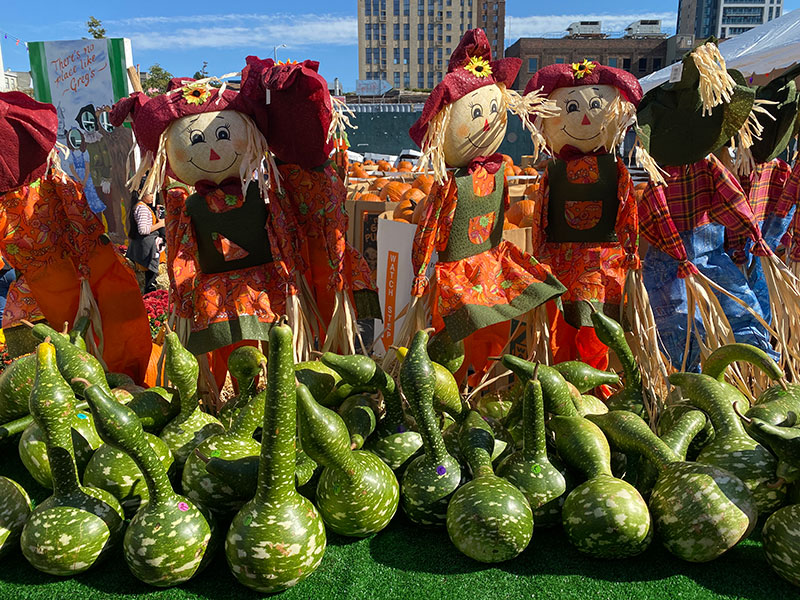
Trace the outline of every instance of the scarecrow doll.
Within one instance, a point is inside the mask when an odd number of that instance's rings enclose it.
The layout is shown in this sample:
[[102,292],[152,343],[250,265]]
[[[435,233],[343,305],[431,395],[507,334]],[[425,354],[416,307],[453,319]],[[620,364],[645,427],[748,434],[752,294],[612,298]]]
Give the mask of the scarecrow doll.
[[[80,313],[90,317],[91,327],[86,337],[88,347],[103,361],[108,370],[126,373],[140,383],[144,380],[152,348],[148,321],[135,276],[110,244],[101,221],[90,209],[81,186],[61,171],[55,147],[58,123],[56,109],[51,105],[38,102],[19,92],[0,93],[0,219],[0,253],[21,276],[22,280],[14,292],[9,313],[15,315],[4,325],[11,326],[17,318],[38,316],[39,311],[56,328],[66,322],[72,324]],[[33,301],[24,301],[28,294]]]
[[[420,167],[431,161],[435,180],[426,210],[417,227],[413,248],[412,262],[415,275],[408,313],[400,336],[404,341],[412,331],[424,323],[424,296],[431,294],[433,325],[437,332],[445,330],[453,342],[464,341],[465,359],[457,378],[462,380],[470,366],[475,370],[469,384],[475,385],[490,368],[489,356],[502,352],[509,338],[511,320],[564,293],[564,287],[534,258],[502,239],[504,216],[509,201],[501,155],[495,154],[506,133],[508,109],[526,119],[529,114],[549,111],[549,105],[531,97],[524,108],[521,97],[507,88],[514,80],[520,66],[520,59],[508,58],[492,61],[490,46],[483,30],[475,29],[466,32],[450,59],[447,74],[428,97],[421,118],[410,128],[410,135],[423,151]],[[434,251],[438,252],[435,287],[425,275]]]

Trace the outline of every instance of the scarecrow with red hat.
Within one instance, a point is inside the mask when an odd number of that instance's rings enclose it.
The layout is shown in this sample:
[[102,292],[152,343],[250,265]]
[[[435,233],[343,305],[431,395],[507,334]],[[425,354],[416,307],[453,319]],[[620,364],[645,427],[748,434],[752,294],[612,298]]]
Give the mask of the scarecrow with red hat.
[[[421,324],[424,304],[420,300],[433,289],[431,302],[434,328],[438,331],[445,330],[453,342],[464,340],[465,362],[457,375],[461,380],[470,366],[474,369],[473,386],[489,370],[489,355],[500,353],[509,339],[510,319],[522,315],[563,293],[564,287],[533,257],[502,239],[504,216],[509,201],[501,155],[496,153],[505,135],[508,109],[526,118],[532,109],[535,114],[549,111],[548,104],[530,98],[525,109],[519,95],[509,89],[522,62],[514,57],[492,61],[490,46],[483,30],[475,29],[466,32],[450,59],[447,75],[428,97],[420,119],[410,128],[410,135],[423,151],[421,165],[431,161],[436,183],[430,193],[427,208],[416,229],[412,259],[415,277],[412,290],[412,298],[401,338]],[[425,275],[434,251],[438,252],[435,287]]]
[[52,325],[58,327],[65,322],[72,324],[80,313],[92,319],[87,343],[109,370],[127,373],[137,381],[143,381],[152,349],[148,320],[135,277],[108,241],[101,221],[90,209],[80,186],[59,168],[55,146],[58,124],[56,109],[51,105],[38,102],[19,92],[0,93],[0,199],[0,252],[23,278],[24,285],[19,285],[16,292],[29,292],[35,302],[17,301],[8,313],[18,318],[32,316],[40,311]]

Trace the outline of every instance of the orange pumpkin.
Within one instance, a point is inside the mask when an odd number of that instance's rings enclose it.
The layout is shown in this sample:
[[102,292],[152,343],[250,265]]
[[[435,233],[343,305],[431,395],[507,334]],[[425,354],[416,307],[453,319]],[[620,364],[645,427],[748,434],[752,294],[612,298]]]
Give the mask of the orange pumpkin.
[[503,229],[505,230],[518,229],[519,227],[513,223],[505,219]]
[[521,167],[514,165],[512,167],[515,175],[521,175],[522,171]]
[[423,191],[426,195],[429,194],[433,185],[434,181],[433,177],[429,175],[421,174],[413,181],[412,186],[419,189]]
[[513,165],[506,163],[504,168],[505,176],[508,177],[513,177],[515,174]]
[[379,169],[383,171],[387,171],[391,170],[392,166],[388,161],[384,160],[379,160],[377,164]]
[[365,193],[360,196],[359,199],[361,201],[382,202],[382,199],[377,194],[373,193]]
[[359,178],[369,178],[370,176],[368,172],[360,165],[356,165],[352,168],[351,173],[352,177]]
[[428,203],[428,197],[427,195],[418,201],[410,221],[414,224],[418,224],[424,216]]
[[522,174],[528,176],[536,176],[539,174],[538,173],[535,168],[531,167],[526,167],[522,170]]
[[388,201],[399,202],[402,198],[404,193],[411,188],[410,184],[405,183],[397,180],[393,180],[382,187],[380,194],[381,200]]
[[503,154],[501,156],[503,161],[505,164],[513,166],[514,164],[513,160],[509,155]]
[[537,194],[538,194],[539,186],[538,182],[534,182],[526,186],[523,195],[525,199],[534,200]]
[[370,183],[369,190],[371,191],[380,192],[384,186],[390,182],[388,178],[380,177],[375,179]]
[[[505,214],[508,221],[520,227],[530,226],[532,224],[533,220],[534,211],[536,204],[533,200],[523,199],[511,205]],[[522,225],[526,220],[530,222],[526,225]]]
[[401,171],[411,171],[413,167],[413,165],[410,161],[404,160],[399,162],[398,166],[398,170]]

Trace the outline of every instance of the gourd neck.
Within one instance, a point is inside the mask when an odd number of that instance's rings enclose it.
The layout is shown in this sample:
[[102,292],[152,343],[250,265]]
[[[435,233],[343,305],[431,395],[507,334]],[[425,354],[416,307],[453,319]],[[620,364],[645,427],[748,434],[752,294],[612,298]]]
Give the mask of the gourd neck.
[[556,435],[556,445],[560,456],[573,468],[583,472],[588,479],[593,479],[602,475],[612,476],[610,464],[610,447],[602,431],[592,422],[582,417],[555,416],[551,419],[550,424]]
[[477,411],[470,411],[465,418],[459,433],[459,445],[461,452],[469,466],[474,478],[494,476],[491,457],[494,447],[495,440],[491,429]]
[[266,392],[262,392],[252,397],[241,409],[235,418],[231,427],[226,434],[227,437],[237,439],[244,439],[251,438],[255,431],[263,423],[266,396]]
[[734,387],[727,388],[727,384],[722,383],[707,375],[694,373],[673,373],[670,377],[671,382],[679,386],[692,404],[706,413],[711,421],[715,432],[715,440],[727,437],[748,436],[733,407],[733,402],[738,398],[730,398],[732,392],[740,393]]
[[439,463],[449,457],[441,432],[437,422],[435,412],[430,404],[423,404],[413,408],[418,430],[422,439],[425,454],[432,460]]
[[386,390],[382,392],[385,406],[385,413],[383,420],[385,424],[384,428],[389,428],[391,433],[396,433],[398,428],[404,423],[405,417],[403,410],[401,395],[393,379],[389,377],[390,383],[386,385]]
[[72,441],[69,435],[69,444],[64,444],[63,440],[59,442],[53,440],[52,435],[48,441],[47,454],[51,470],[53,485],[53,492],[56,497],[64,497],[72,495],[80,490],[80,482],[78,477],[77,468],[72,448]]
[[680,416],[671,429],[662,435],[661,438],[664,442],[675,454],[681,460],[685,460],[690,445],[693,440],[704,428],[706,424],[706,417],[702,411],[696,410],[691,410]]
[[612,442],[615,447],[624,452],[642,454],[660,470],[681,459],[669,448],[665,442],[656,436],[639,416],[629,411],[617,410],[605,414],[595,415],[588,415],[587,419],[599,427],[603,434]]
[[543,397],[541,384],[537,379],[527,382],[523,394],[523,458],[527,461],[540,463],[548,462],[546,446]]

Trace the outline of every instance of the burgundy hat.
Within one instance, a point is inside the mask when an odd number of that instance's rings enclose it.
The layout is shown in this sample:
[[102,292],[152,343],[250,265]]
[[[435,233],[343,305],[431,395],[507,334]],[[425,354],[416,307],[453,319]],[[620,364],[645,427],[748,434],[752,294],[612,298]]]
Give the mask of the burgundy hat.
[[445,107],[481,87],[500,83],[509,88],[513,83],[523,62],[518,58],[503,58],[493,62],[489,42],[483,29],[476,28],[466,32],[450,57],[448,72],[443,79],[434,89],[425,103],[421,117],[412,126],[409,131],[411,138],[421,147],[430,121]]
[[34,181],[43,175],[47,166],[47,159],[57,140],[58,121],[56,109],[52,104],[41,103],[18,91],[0,93],[0,161],[0,195]]
[[637,106],[643,95],[642,89],[636,77],[630,73],[621,69],[604,66],[592,61],[585,60],[581,63],[563,64],[555,64],[544,67],[534,74],[525,88],[525,94],[541,89],[544,96],[549,96],[555,89],[591,85],[609,85],[618,89],[626,100]]

